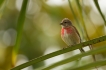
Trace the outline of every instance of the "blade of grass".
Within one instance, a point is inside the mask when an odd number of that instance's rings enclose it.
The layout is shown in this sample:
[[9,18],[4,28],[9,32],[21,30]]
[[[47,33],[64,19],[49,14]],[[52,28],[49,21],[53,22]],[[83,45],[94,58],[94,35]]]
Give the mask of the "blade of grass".
[[[68,63],[72,61],[78,60],[78,59],[88,55],[97,54],[101,52],[102,52],[106,51],[106,46],[104,46],[102,47],[88,51],[84,53],[79,54],[72,57],[66,59],[53,64],[41,70],[49,70],[55,67]],[[86,69],[86,67],[83,67],[83,69]],[[78,68],[78,70],[79,70],[79,69]]]
[[104,15],[103,15],[98,3],[98,0],[94,0],[95,5],[99,12],[101,16],[104,21],[104,22],[106,26],[106,21]]
[[75,14],[71,4],[70,0],[68,0],[69,6],[75,19],[77,24],[79,24],[79,22]]
[[100,60],[102,61],[98,61],[87,64],[82,66],[71,69],[72,70],[85,70],[87,67],[87,69],[90,68],[88,69],[95,67],[96,66],[100,66],[98,67],[105,65],[106,65],[106,60]]
[[15,46],[13,47],[12,58],[12,62],[13,68],[17,57],[17,55],[20,45],[21,39],[23,28],[24,23],[25,19],[25,17],[27,6],[28,0],[23,0],[23,2],[21,10],[18,18],[17,25],[17,34]]
[[103,41],[105,41],[106,40],[106,36],[104,36],[91,40],[78,44],[75,45],[67,48],[63,50],[56,51],[52,53],[39,57],[29,61],[30,62],[27,62],[16,67],[15,67],[12,69],[10,70],[19,70],[28,66],[33,65],[31,64],[36,64],[42,61],[50,58],[64,53],[75,50],[75,49],[79,49],[79,48],[87,46],[93,44]]
[[83,14],[83,10],[81,6],[79,1],[81,0],[75,0],[77,6],[79,10],[79,14],[80,12],[79,16],[80,15],[83,28],[83,32],[84,30],[86,40],[89,40],[89,36],[88,36],[86,27],[84,21]]

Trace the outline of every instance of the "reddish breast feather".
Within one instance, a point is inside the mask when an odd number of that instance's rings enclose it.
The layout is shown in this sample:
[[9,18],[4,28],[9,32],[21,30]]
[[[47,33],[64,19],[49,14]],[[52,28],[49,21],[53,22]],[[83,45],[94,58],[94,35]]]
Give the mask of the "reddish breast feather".
[[71,33],[72,33],[72,28],[68,27],[69,28],[62,28],[61,30],[61,34],[64,35],[64,30],[65,32],[65,29],[68,34]]
[[61,35],[64,35],[64,28],[62,28],[61,31]]

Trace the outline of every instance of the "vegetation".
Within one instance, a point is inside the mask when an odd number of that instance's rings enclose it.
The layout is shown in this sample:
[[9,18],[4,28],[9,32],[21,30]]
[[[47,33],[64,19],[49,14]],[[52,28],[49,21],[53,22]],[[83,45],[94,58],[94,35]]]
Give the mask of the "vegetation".
[[[0,31],[0,70],[19,70],[25,68],[29,70],[82,70],[89,69],[87,70],[98,69],[105,69],[106,61],[106,41],[105,30],[106,22],[104,10],[102,8],[105,6],[102,6],[103,1],[95,0],[57,0],[61,2],[54,2],[55,0],[44,0],[15,0],[9,0],[11,1],[5,0],[1,0],[0,3]],[[82,43],[74,45],[64,49],[61,49],[66,45],[61,39],[60,33],[61,27],[59,24],[63,18],[69,18],[73,23],[78,30],[81,36],[82,42]],[[86,52],[84,53],[80,53],[77,49],[81,48],[82,46]],[[21,5],[22,2],[22,7]]]

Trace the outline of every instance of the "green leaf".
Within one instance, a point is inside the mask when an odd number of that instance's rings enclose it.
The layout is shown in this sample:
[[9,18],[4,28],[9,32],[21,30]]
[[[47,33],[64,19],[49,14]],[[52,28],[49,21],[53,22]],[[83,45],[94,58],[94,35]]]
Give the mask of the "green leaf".
[[[49,70],[53,68],[67,63],[77,60],[82,57],[89,55],[98,54],[98,53],[106,51],[106,46],[102,47],[100,47],[96,49],[94,49],[90,51],[88,51],[84,53],[79,54],[64,60],[60,61],[49,66],[41,70]],[[81,68],[84,69],[86,69],[86,67]],[[105,64],[106,64],[106,63],[105,62]],[[76,70],[77,70],[77,69],[76,68]],[[78,68],[78,70],[79,70],[79,69]]]
[[[79,1],[81,0],[75,0],[78,8],[79,9],[79,13],[81,14],[79,14],[81,18],[81,22],[83,27],[83,30],[85,34],[82,35],[84,35],[83,38],[85,35],[86,40],[89,40],[89,35],[88,37],[87,31],[84,20],[83,14],[84,10],[83,12],[83,6],[82,8]],[[83,4],[83,3],[82,2],[82,4]]]
[[[28,66],[33,65],[31,64],[36,64],[42,61],[50,58],[64,53],[75,50],[75,49],[79,49],[79,48],[87,46],[93,44],[103,41],[105,41],[106,40],[106,36],[104,36],[91,40],[78,44],[75,45],[67,48],[63,50],[56,51],[52,53],[39,57],[29,61],[30,62],[27,62],[16,67],[15,67],[12,69],[10,70],[19,70]],[[87,55],[89,53],[87,52],[88,53],[83,53],[83,55]],[[83,56],[81,54],[77,56]],[[94,53],[93,50],[92,52]],[[90,51],[90,53],[91,53],[91,52]],[[72,59],[72,58],[71,57],[71,59]]]
[[68,0],[69,6],[73,15],[75,19],[77,24],[79,24],[79,22],[75,14],[71,4],[70,0]]
[[98,0],[94,0],[94,2],[99,12],[105,23],[106,26],[106,21],[104,15],[102,13],[98,3]]
[[102,61],[98,61],[87,64],[82,66],[71,69],[72,70],[85,70],[86,68],[89,69],[94,67],[106,65],[106,60],[100,60]]
[[18,18],[17,25],[17,34],[15,46],[13,47],[12,58],[12,62],[13,66],[14,66],[16,59],[17,55],[20,45],[22,33],[25,19],[26,12],[28,0],[23,0],[23,2],[21,10]]

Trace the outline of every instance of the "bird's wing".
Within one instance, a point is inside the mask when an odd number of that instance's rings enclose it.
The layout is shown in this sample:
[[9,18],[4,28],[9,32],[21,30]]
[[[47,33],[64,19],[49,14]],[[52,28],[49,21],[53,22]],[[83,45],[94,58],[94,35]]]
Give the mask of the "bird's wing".
[[80,43],[81,43],[81,39],[80,35],[78,31],[75,27],[74,25],[73,27],[77,33],[80,39]]

